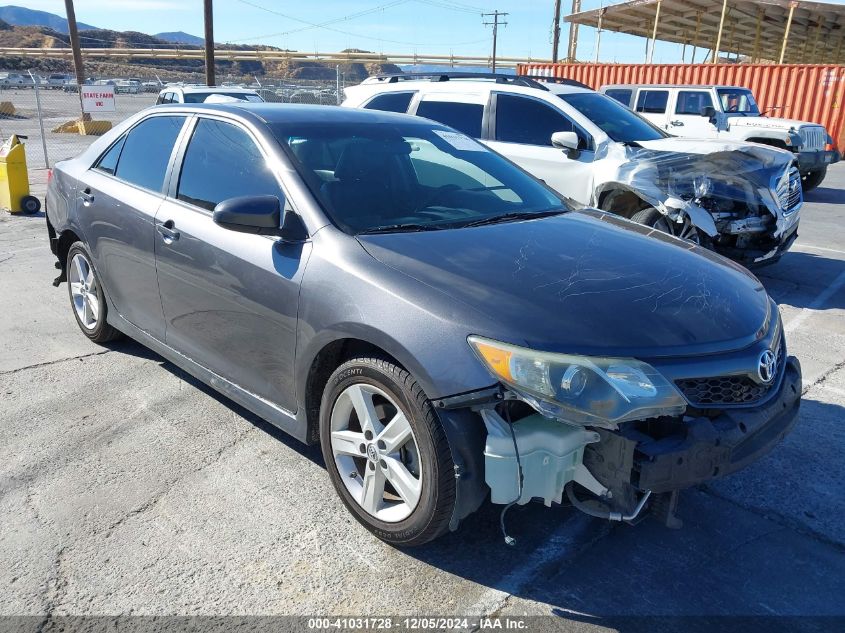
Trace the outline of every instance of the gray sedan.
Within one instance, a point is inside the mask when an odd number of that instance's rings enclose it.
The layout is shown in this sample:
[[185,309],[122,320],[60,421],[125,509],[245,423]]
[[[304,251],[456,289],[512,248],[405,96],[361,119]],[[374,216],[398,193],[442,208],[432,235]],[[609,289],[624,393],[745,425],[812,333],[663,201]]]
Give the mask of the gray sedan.
[[735,471],[771,450],[795,423],[801,392],[800,364],[787,354],[778,310],[756,278],[740,266],[687,242],[599,211],[572,212],[557,194],[498,154],[450,128],[417,117],[330,107],[260,104],[180,105],[153,107],[123,122],[77,158],[55,165],[46,198],[48,230],[60,273],[54,284],[67,282],[71,311],[84,335],[101,345],[126,334],[303,442],[320,443],[329,475],[348,510],[378,537],[397,545],[419,545],[453,528],[487,499],[505,508],[539,499],[548,505],[568,499],[579,510],[607,519],[629,522],[648,513],[673,526],[679,490]]

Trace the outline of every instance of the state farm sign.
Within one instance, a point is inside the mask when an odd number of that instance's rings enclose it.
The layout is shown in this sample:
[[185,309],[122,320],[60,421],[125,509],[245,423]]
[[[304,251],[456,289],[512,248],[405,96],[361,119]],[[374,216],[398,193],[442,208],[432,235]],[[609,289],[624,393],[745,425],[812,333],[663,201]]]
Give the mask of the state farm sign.
[[83,112],[87,113],[98,112],[115,112],[115,99],[114,86],[110,85],[99,85],[95,86],[82,86],[82,104]]

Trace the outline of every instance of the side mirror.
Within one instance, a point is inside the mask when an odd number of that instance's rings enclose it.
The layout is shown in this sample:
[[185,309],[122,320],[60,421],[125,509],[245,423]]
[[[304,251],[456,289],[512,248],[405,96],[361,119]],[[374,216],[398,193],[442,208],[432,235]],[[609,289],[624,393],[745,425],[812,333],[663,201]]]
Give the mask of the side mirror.
[[705,106],[701,108],[701,116],[708,118],[711,122],[715,119],[716,115],[716,109],[712,106]]
[[225,200],[216,205],[213,212],[213,221],[224,228],[238,232],[276,236],[287,242],[301,242],[308,238],[307,230],[301,218],[291,210],[286,211],[282,220],[281,202],[277,196],[269,195],[258,195],[237,197]]
[[560,131],[552,134],[551,139],[552,145],[557,148],[562,149],[568,152],[571,151],[578,151],[579,145],[579,140],[577,135],[575,132],[567,131]]

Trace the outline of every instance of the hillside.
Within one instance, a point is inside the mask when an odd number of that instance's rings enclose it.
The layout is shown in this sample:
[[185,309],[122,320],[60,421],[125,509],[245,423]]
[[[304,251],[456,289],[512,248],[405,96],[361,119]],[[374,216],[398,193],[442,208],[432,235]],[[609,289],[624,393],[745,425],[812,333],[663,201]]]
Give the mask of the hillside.
[[[233,79],[257,77],[320,80],[332,80],[337,76],[335,67],[316,62],[274,62],[217,60],[216,73]],[[159,76],[163,79],[174,80],[185,74],[202,74],[204,67],[202,60],[157,59],[152,57],[135,59],[120,63],[86,60],[86,76]],[[12,26],[0,19],[0,47],[43,48],[69,48],[69,35],[44,26]],[[103,29],[89,29],[79,34],[84,48],[175,48],[175,43],[158,37],[131,31],[120,32]],[[0,70],[32,70],[38,72],[72,72],[72,64],[69,60],[8,57],[0,60]],[[345,64],[341,69],[348,81],[359,81],[372,74],[401,72],[398,66],[391,64]],[[243,50],[283,50],[270,46],[251,46],[216,43],[216,48]],[[190,44],[178,44],[181,49],[197,49],[202,47]],[[349,52],[362,52],[351,48]]]
[[[61,16],[44,11],[35,10],[19,6],[9,5],[0,7],[0,19],[8,24],[15,26],[42,26],[50,28],[58,33],[68,33],[67,19]],[[94,29],[97,27],[80,22],[76,22],[79,30]]]
[[204,39],[181,31],[171,32],[158,33],[153,36],[156,38],[170,42],[181,44],[186,44],[200,46],[204,46]]

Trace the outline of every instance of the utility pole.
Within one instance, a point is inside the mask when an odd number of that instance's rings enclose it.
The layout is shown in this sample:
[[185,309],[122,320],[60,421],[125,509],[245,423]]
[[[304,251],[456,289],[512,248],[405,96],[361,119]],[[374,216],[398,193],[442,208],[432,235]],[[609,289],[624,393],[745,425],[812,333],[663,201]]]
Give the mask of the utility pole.
[[498,11],[498,9],[491,13],[483,13],[482,17],[492,16],[493,20],[492,22],[488,21],[483,23],[485,25],[493,25],[493,37],[492,60],[492,73],[496,71],[497,38],[498,25],[507,26],[507,22],[501,22],[500,18],[508,15],[508,13]]
[[[575,62],[577,53],[578,27],[578,23],[570,23],[568,49],[567,62]],[[581,9],[581,0],[572,0],[572,4],[571,13],[574,14],[579,13]]]
[[560,22],[561,0],[555,0],[555,4],[553,26],[553,36],[552,59],[553,64],[558,62],[559,43],[560,35]]
[[90,114],[85,113],[82,108],[82,91],[85,79],[83,62],[73,0],[65,0],[69,37],[71,46],[78,89],[78,94],[80,102],[80,110],[82,114],[82,120],[90,121]]
[[205,57],[206,85],[211,86],[216,86],[215,73],[214,48],[213,21],[213,13],[212,0],[204,0],[205,45]]

